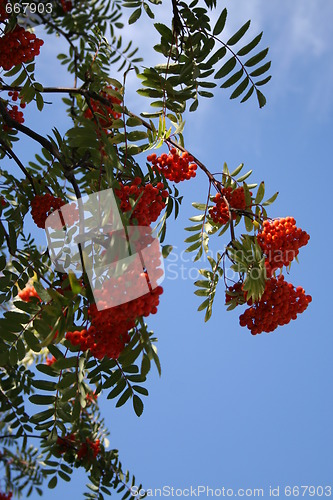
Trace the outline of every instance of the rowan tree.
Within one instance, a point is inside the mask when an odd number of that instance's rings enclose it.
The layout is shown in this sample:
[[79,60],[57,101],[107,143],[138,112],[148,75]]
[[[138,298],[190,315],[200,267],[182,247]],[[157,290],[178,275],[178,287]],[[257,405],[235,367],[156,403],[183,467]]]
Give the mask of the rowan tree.
[[[28,496],[35,490],[42,495],[42,486],[56,488],[58,479],[70,481],[73,468],[85,468],[89,481],[86,498],[102,499],[114,488],[124,499],[130,497],[134,479],[120,463],[118,451],[107,446],[107,431],[97,402],[100,394],[107,392],[110,406],[131,405],[139,417],[143,411],[142,397],[149,394],[144,385],[153,363],[161,372],[154,333],[148,328],[150,314],[156,314],[162,297],[160,249],[152,244],[157,238],[163,245],[169,217],[177,218],[182,202],[181,188],[201,171],[207,179],[207,188],[202,194],[204,202],[192,204],[200,213],[190,218],[187,252],[195,252],[194,261],[206,256],[208,268],[199,270],[203,278],[195,282],[195,294],[203,299],[197,310],[205,312],[205,322],[211,317],[216,288],[224,286],[226,309],[241,308],[240,323],[254,335],[272,331],[298,317],[312,299],[303,289],[286,282],[283,273],[310,239],[290,215],[272,220],[265,209],[276,199],[277,193],[265,200],[265,183],[247,183],[252,172],[242,173],[242,164],[232,171],[220,163],[217,144],[215,165],[205,166],[194,151],[188,150],[184,141],[185,113],[189,130],[199,102],[226,90],[231,98],[243,103],[256,98],[260,109],[267,103],[261,89],[270,81],[268,50],[262,43],[262,34],[252,34],[249,42],[243,40],[251,31],[249,20],[230,37],[224,37],[227,13],[216,0],[108,0],[61,0],[18,2],[14,0],[0,0],[0,158],[1,162],[0,245],[0,300],[3,312],[0,321],[1,442],[0,460],[2,465],[1,498]],[[123,229],[112,227],[113,217],[104,210],[104,224],[111,223],[110,228],[99,235],[92,234],[91,241],[78,241],[76,250],[70,247],[63,259],[64,269],[55,266],[49,247],[41,249],[23,224],[29,213],[35,225],[54,237],[63,251],[63,235],[70,236],[82,223],[88,210],[79,201],[93,198],[102,204],[98,195],[112,192]],[[39,53],[63,38],[68,50],[56,56],[74,82],[68,87],[47,86],[35,79]],[[64,135],[52,125],[41,133],[38,122],[29,123],[24,114],[27,105],[44,114],[57,93],[62,96],[63,110],[72,123]],[[154,47],[161,63],[148,67],[133,40],[124,45],[123,36],[135,22],[160,34],[160,43]],[[91,262],[101,267],[117,260],[130,240],[135,242],[135,254],[148,257],[141,270],[129,263],[116,275],[91,272]],[[126,103],[129,92],[136,92],[150,103],[150,110],[135,115]],[[25,137],[36,151],[34,159],[20,157],[16,144]],[[170,10],[170,25],[155,22],[154,17],[160,6]],[[209,253],[209,238],[223,242],[224,249],[213,258]],[[94,229],[100,215],[91,210],[89,229]],[[127,85],[129,74],[136,74],[137,88]],[[143,292],[134,297],[129,294],[133,283]],[[225,276],[226,265],[235,272],[233,281]],[[162,245],[163,258],[167,258],[172,246]],[[50,73],[57,62],[50,60]]]

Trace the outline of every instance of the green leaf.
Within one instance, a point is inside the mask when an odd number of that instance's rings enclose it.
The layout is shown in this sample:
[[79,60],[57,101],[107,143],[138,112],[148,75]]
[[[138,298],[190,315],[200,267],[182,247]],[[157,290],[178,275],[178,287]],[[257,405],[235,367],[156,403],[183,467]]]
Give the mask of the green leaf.
[[199,311],[201,311],[207,308],[209,304],[210,300],[210,298],[207,298],[206,300],[199,305],[198,310]]
[[195,216],[194,216],[188,219],[191,221],[195,222],[199,222],[204,220],[204,214],[199,215]]
[[210,281],[206,280],[198,280],[194,282],[194,284],[195,286],[209,288],[210,286]]
[[142,12],[141,7],[137,9],[131,14],[131,15],[128,21],[128,24],[132,24],[136,22],[140,17]]
[[[121,378],[122,376],[121,370],[119,369],[118,369],[114,371],[110,377],[106,379],[103,385],[103,389],[109,388],[116,384]],[[122,388],[120,391],[121,392]]]
[[242,76],[244,71],[243,72],[243,67],[242,69],[233,74],[228,80],[221,85],[221,88],[227,88],[237,83]]
[[237,52],[238,57],[239,56],[243,56],[246,55],[258,45],[262,37],[263,33],[262,31],[260,34],[255,37],[252,41]]
[[207,62],[207,66],[211,66],[215,64],[226,55],[227,51],[227,50],[224,46],[219,49],[213,55]]
[[190,252],[194,251],[200,247],[201,245],[201,241],[198,241],[186,249],[186,252]]
[[36,93],[36,95],[35,95],[37,107],[39,111],[42,111],[44,106],[44,101],[42,95],[40,93]]
[[78,364],[78,360],[77,356],[72,356],[74,357],[66,358],[64,357],[57,360],[52,366],[52,368],[58,370],[62,370],[67,368],[71,368],[75,367],[76,368]]
[[165,25],[161,23],[154,23],[154,26],[156,29],[165,40],[171,43],[172,43],[173,39],[173,34],[170,28],[169,28]]
[[197,289],[199,290],[195,290],[194,294],[198,296],[209,296],[210,294],[210,290],[208,289]]
[[48,293],[40,283],[39,281],[35,281],[34,283],[34,287],[36,291],[40,297],[43,302],[49,302],[51,297],[50,296]]
[[135,391],[143,395],[148,396],[148,391],[145,387],[137,386],[139,385],[134,385],[133,384],[132,389]]
[[5,77],[11,77],[18,73],[22,67],[22,64],[21,64],[14,66],[12,69],[4,74]]
[[237,179],[237,182],[242,182],[246,179],[251,175],[253,171],[252,170],[248,171],[248,172]]
[[147,137],[147,133],[143,131],[132,131],[134,132],[129,132],[127,135],[127,139],[131,141],[136,141],[144,139],[148,138]]
[[201,230],[202,226],[202,224],[196,224],[196,225],[185,228],[183,228],[187,231],[191,232]]
[[193,235],[189,237],[184,240],[185,243],[191,243],[196,241],[200,239],[201,237],[201,232],[198,233]]
[[198,210],[203,211],[207,210],[206,209],[206,204],[199,203],[195,202],[192,202],[192,206]]
[[226,62],[214,76],[215,79],[219,79],[222,78],[232,71],[236,65],[237,60],[235,59],[237,58],[232,57]]
[[25,357],[26,351],[24,343],[21,339],[18,339],[16,347],[17,347],[17,350],[18,358],[20,361]]
[[260,108],[264,107],[266,103],[266,99],[262,92],[258,89],[256,89],[256,92],[259,105]]
[[161,366],[159,358],[157,354],[156,346],[152,345],[152,351],[153,359],[154,361],[159,374],[160,377],[161,375]]
[[251,21],[249,20],[227,41],[227,45],[231,46],[234,45],[242,38],[249,28],[251,23]]
[[241,103],[245,102],[246,101],[250,98],[254,91],[255,86],[251,86],[249,90],[246,95],[242,98]]
[[249,79],[247,76],[237,87],[233,92],[230,97],[230,99],[234,99],[240,96],[246,89],[249,83]]
[[230,173],[230,176],[233,177],[234,177],[239,174],[242,169],[244,166],[244,165],[242,162],[235,170]]
[[53,489],[56,487],[57,483],[57,476],[53,476],[49,482],[48,484],[48,488]]
[[212,312],[212,303],[211,301],[207,308],[204,321],[206,322],[211,318]]
[[17,241],[15,229],[13,225],[14,224],[8,223],[9,234],[9,238],[12,252],[16,252],[17,246]]
[[141,399],[135,394],[133,396],[133,404],[134,410],[137,416],[139,417],[142,415],[144,407],[144,405]]
[[250,74],[251,77],[257,77],[261,75],[270,69],[271,65],[271,62],[269,61],[252,72]]
[[163,245],[162,248],[162,254],[163,258],[167,258],[172,251],[173,250],[173,246],[171,245]]
[[264,181],[262,181],[259,185],[255,200],[255,204],[259,204],[262,200],[264,196],[265,192],[265,188]]
[[45,421],[50,418],[54,415],[54,408],[49,408],[51,409],[48,409],[33,415],[31,418],[31,422],[35,424]]
[[18,77],[10,84],[15,87],[15,86],[19,86],[26,80],[27,76],[27,75],[25,71],[22,71]]
[[251,58],[247,61],[246,61],[244,65],[247,67],[251,67],[257,64],[265,58],[267,54],[269,49],[267,48],[263,50],[256,55]]
[[279,193],[277,191],[272,197],[267,200],[261,205],[266,206],[267,206],[273,203],[276,199]]
[[55,402],[55,396],[51,395],[33,395],[29,397],[30,402],[37,405],[44,405],[51,404]]
[[198,107],[199,102],[198,99],[195,99],[191,105],[189,109],[190,112],[194,112]]
[[108,394],[107,399],[112,399],[119,395],[125,388],[126,386],[126,381],[125,379],[121,379],[115,388]]
[[139,118],[135,117],[129,117],[126,122],[126,126],[132,127],[142,125],[142,121]]
[[258,81],[256,82],[256,86],[262,86],[269,82],[271,79],[272,78],[270,74],[269,76],[264,79],[260,81]]
[[224,29],[227,17],[227,10],[228,9],[224,8],[217,21],[214,27],[213,31],[213,35],[216,36],[220,34],[223,30]]
[[14,346],[12,346],[9,353],[9,361],[12,366],[14,366],[16,365],[18,360],[18,356],[17,351]]
[[59,477],[60,477],[67,482],[70,482],[71,481],[71,477],[67,474],[60,470],[58,471]]
[[125,404],[127,400],[131,397],[132,393],[131,389],[128,387],[119,399],[116,404],[116,407],[120,407]]

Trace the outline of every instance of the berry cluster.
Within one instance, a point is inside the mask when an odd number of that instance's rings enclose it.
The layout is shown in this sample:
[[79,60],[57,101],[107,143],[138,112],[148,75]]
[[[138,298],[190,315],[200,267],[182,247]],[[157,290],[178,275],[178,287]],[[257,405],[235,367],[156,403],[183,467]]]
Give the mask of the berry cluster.
[[165,153],[158,157],[155,153],[148,156],[147,161],[152,163],[152,169],[159,173],[161,173],[168,179],[176,183],[189,179],[196,176],[197,165],[193,162],[194,158],[186,152],[183,152],[181,156],[180,156],[175,148],[173,148],[168,155]]
[[304,289],[301,287],[294,288],[292,284],[285,281],[282,274],[277,278],[273,277],[267,280],[264,293],[259,302],[253,303],[250,299],[247,303],[251,306],[240,316],[240,325],[248,327],[253,335],[259,334],[263,332],[271,332],[279,326],[284,325],[297,318],[297,314],[303,313],[312,299],[310,295],[305,295]]
[[244,304],[246,300],[245,298],[247,293],[243,291],[243,284],[241,283],[235,283],[235,284],[227,288],[225,294],[225,304],[227,305],[231,305],[231,303],[236,306],[240,304]]
[[156,313],[159,302],[159,296],[163,291],[162,286],[157,288],[146,294],[138,298],[117,306],[104,310],[98,310],[95,304],[91,305],[88,311],[91,318],[91,326],[87,329],[67,333],[66,338],[74,345],[79,345],[82,351],[89,349],[97,359],[101,359],[105,356],[109,358],[117,359],[130,339],[129,332],[135,325],[136,319],[141,316],[146,316]]
[[92,441],[88,438],[86,438],[86,442],[82,443],[79,449],[77,454],[77,458],[80,460],[87,459],[96,459],[97,455],[99,454],[101,450],[100,445],[100,440],[98,439],[94,441]]
[[55,197],[48,193],[44,195],[36,195],[31,203],[31,214],[34,221],[39,228],[45,229],[45,224],[47,217],[57,210],[61,209],[59,217],[54,217],[50,223],[50,227],[54,229],[61,229],[64,225],[71,226],[76,221],[78,220],[79,212],[75,203],[67,204],[60,198]]
[[[224,196],[228,202],[230,207],[235,209],[242,210],[246,209],[245,195],[243,187],[240,187],[233,190],[231,187],[221,189],[221,193],[217,193],[213,200],[216,205],[209,209],[210,216],[215,223],[225,225],[229,220],[229,212],[227,204],[224,199]],[[232,211],[232,218],[234,221],[237,217],[237,212]]]
[[57,361],[55,357],[53,356],[49,357],[47,357],[46,361],[46,365],[49,366],[51,366]]
[[96,393],[95,392],[91,392],[86,394],[86,398],[87,406],[89,406],[93,404],[96,404],[97,398],[98,397]]
[[76,438],[75,434],[71,433],[63,437],[58,437],[56,442],[58,450],[59,453],[62,454],[66,453],[69,449],[70,450],[74,449],[76,442]]
[[34,221],[37,226],[41,228],[45,229],[45,222],[47,218],[52,212],[61,208],[65,203],[61,198],[55,197],[48,193],[42,195],[36,195],[31,203],[31,214]]
[[64,12],[68,12],[72,10],[73,6],[71,0],[60,0],[62,8]]
[[26,103],[24,102],[22,98],[20,98],[19,93],[18,91],[9,91],[8,94],[9,97],[11,97],[12,101],[18,101],[16,100],[20,99],[20,106],[21,108],[25,108],[26,107]]
[[29,302],[33,296],[41,300],[38,294],[33,286],[29,285],[27,285],[24,289],[19,292],[18,295],[20,299],[26,302]]
[[272,221],[264,221],[262,231],[257,236],[258,242],[263,252],[266,256],[265,265],[268,278],[273,275],[276,270],[284,266],[288,266],[299,253],[299,248],[306,245],[308,242],[310,237],[306,232],[301,229],[296,227],[296,222],[294,218],[290,217],[286,217]]
[[1,207],[5,207],[7,206],[7,202],[5,198],[4,197],[0,197],[0,203]]
[[[96,303],[89,306],[88,313],[92,325],[87,329],[67,333],[66,338],[74,345],[78,345],[82,351],[89,349],[98,360],[106,356],[110,358],[117,359],[125,346],[130,340],[129,331],[135,326],[137,318],[156,313],[159,302],[159,297],[163,291],[162,287],[158,286],[158,281],[163,274],[163,270],[159,267],[161,263],[159,249],[159,245],[155,245],[149,230],[146,235],[140,238],[131,245],[134,254],[138,255],[144,250],[144,261],[149,263],[148,271],[142,267],[141,259],[130,260],[125,269],[122,265],[120,275],[114,275],[112,264],[110,268],[112,276],[105,279],[100,289],[94,291]],[[128,231],[132,242],[137,231],[135,226],[129,226]]]
[[134,202],[140,197],[131,216],[130,220],[136,219],[139,226],[148,226],[153,222],[155,222],[166,205],[166,199],[168,196],[168,191],[164,189],[163,183],[158,183],[155,187],[151,184],[142,185],[142,181],[140,177],[135,177],[131,184],[121,184],[119,189],[115,189],[115,194],[120,200],[120,210],[123,212],[128,212],[132,210],[130,199],[134,200]]
[[27,31],[22,27],[16,25],[14,29],[5,33],[0,39],[0,67],[7,71],[15,66],[29,61],[39,54],[41,45],[43,45],[43,40],[37,38],[36,35]]
[[[91,99],[91,109],[87,108],[84,114],[85,118],[89,119],[93,119],[93,113],[95,114],[100,126],[105,129],[111,127],[114,120],[121,118],[121,113],[115,111],[113,104],[120,104],[121,100],[109,94],[104,90],[100,92],[100,96],[106,99],[110,102],[109,106],[97,100]],[[107,86],[106,89],[112,89],[112,86]]]
[[11,500],[12,498],[13,493],[12,492],[6,493],[0,492],[0,500]]
[[[19,123],[24,123],[23,111],[19,111],[19,110],[17,105],[14,105],[10,104],[10,108],[6,108],[8,113],[12,119]],[[19,97],[19,95],[18,91],[14,91],[14,92],[11,91],[7,93],[12,99],[12,101],[17,101]],[[11,129],[7,124],[3,124],[3,131],[7,131]],[[26,107],[26,103],[21,99],[20,106],[22,109]]]
[[77,436],[72,433],[62,437],[57,437],[57,448],[58,453],[63,454],[69,451],[77,450],[77,456],[78,460],[82,460],[87,458],[90,459],[94,458],[94,460],[101,451],[100,442],[99,438],[93,441],[88,438],[83,442],[78,441]]
[[0,0],[0,22],[2,22],[9,18],[9,14],[6,10],[6,6],[8,2],[8,0]]

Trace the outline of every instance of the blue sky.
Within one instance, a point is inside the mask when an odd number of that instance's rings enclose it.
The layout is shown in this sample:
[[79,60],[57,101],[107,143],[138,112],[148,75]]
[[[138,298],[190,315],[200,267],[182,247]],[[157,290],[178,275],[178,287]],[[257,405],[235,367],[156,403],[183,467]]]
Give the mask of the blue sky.
[[[191,201],[206,201],[207,184],[204,174],[182,184],[183,206],[179,220],[170,224],[167,242],[174,245],[175,253],[166,264],[166,277],[158,315],[149,318],[148,325],[156,331],[162,368],[161,380],[155,371],[150,374],[147,385],[150,393],[141,419],[136,417],[129,405],[116,410],[111,401],[102,401],[106,423],[111,430],[110,446],[119,449],[122,463],[133,472],[146,489],[167,486],[183,489],[203,485],[212,488],[263,488],[268,499],[270,486],[280,488],[280,499],[285,497],[284,486],[332,486],[333,443],[332,438],[332,330],[329,263],[331,259],[332,233],[331,208],[332,163],[331,136],[332,132],[333,36],[331,28],[333,5],[323,0],[238,1],[220,3],[228,8],[230,33],[249,19],[253,19],[252,36],[264,29],[264,43],[270,46],[273,79],[264,89],[268,101],[266,107],[259,111],[254,100],[243,105],[228,100],[228,94],[222,91],[212,100],[201,102],[197,113],[187,116],[186,146],[213,171],[219,171],[225,160],[232,169],[242,162],[253,171],[253,182],[265,180],[267,194],[281,193],[269,212],[272,217],[294,216],[299,226],[311,235],[310,243],[300,251],[300,264],[293,264],[288,281],[301,286],[314,298],[308,309],[298,319],[272,333],[254,337],[237,323],[240,311],[226,312],[222,287],[216,297],[212,319],[204,324],[203,313],[195,312],[201,300],[193,294],[197,267],[189,261],[189,254],[183,254],[188,218],[195,214]],[[58,51],[57,46],[45,44],[39,59],[41,83],[63,84],[63,73],[50,68],[50,60]],[[49,500],[70,494],[82,498],[84,476],[77,474],[69,485],[62,483],[55,491],[46,492]],[[60,107],[53,106],[48,117],[34,124],[36,129],[49,133],[54,124],[64,129],[66,125]],[[141,26],[128,28],[127,35],[143,45],[149,61],[155,61],[150,49],[151,38]],[[128,89],[127,104],[139,111],[141,102],[135,95],[133,82],[133,93]],[[37,116],[27,110],[27,124]],[[163,10],[161,18],[168,17]]]

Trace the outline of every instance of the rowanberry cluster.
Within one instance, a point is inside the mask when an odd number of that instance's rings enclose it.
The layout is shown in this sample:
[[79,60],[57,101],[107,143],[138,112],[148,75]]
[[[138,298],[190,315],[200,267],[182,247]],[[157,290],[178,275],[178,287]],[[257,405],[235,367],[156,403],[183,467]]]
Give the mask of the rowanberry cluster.
[[87,460],[94,458],[95,460],[98,454],[99,454],[101,450],[100,445],[100,440],[98,439],[94,441],[92,441],[88,438],[86,438],[86,441],[82,443],[78,451],[77,456],[78,460],[89,459]]
[[48,193],[42,195],[36,195],[31,203],[31,214],[34,221],[37,226],[41,228],[45,229],[45,222],[47,218],[52,212],[61,208],[65,203],[61,198],[55,197]]
[[46,364],[47,366],[51,366],[56,362],[56,358],[53,356],[49,357],[48,356],[46,360]]
[[148,156],[147,161],[152,163],[152,169],[159,173],[161,173],[168,179],[176,183],[189,179],[196,176],[197,165],[193,162],[194,158],[186,152],[183,152],[181,156],[180,156],[175,148],[172,148],[169,154],[164,153],[158,157],[155,153]]
[[66,337],[73,345],[79,345],[82,351],[89,349],[97,359],[101,359],[105,356],[113,359],[117,359],[130,339],[129,332],[135,325],[136,319],[141,316],[145,316],[156,313],[159,302],[159,296],[163,291],[162,287],[158,287],[147,294],[123,304],[104,310],[98,310],[95,304],[90,306],[88,313],[91,318],[91,326],[87,329],[71,332],[67,332]]
[[[121,113],[115,111],[113,104],[120,104],[121,100],[109,94],[104,90],[100,92],[100,96],[106,99],[110,102],[109,106],[97,100],[91,99],[90,103],[92,110],[89,106],[86,110],[84,114],[85,118],[89,119],[93,119],[93,112],[96,113],[96,117],[99,123],[102,128],[106,129],[112,126],[113,121],[121,117]],[[106,89],[112,89],[112,86],[107,86]]]
[[[216,206],[210,207],[209,212],[210,216],[215,223],[225,225],[229,220],[229,212],[228,207],[223,197],[225,197],[228,202],[230,207],[236,209],[245,210],[246,206],[245,195],[243,187],[232,189],[231,187],[227,187],[222,189],[221,193],[217,193],[213,200]],[[236,212],[232,211],[231,214],[234,221],[237,216]]]
[[5,207],[7,206],[7,202],[5,198],[3,197],[0,198],[0,203],[1,207]]
[[34,221],[39,228],[45,229],[45,224],[47,217],[57,210],[61,209],[59,216],[53,218],[49,225],[54,229],[61,229],[64,225],[70,226],[79,219],[79,211],[75,203],[67,204],[63,200],[48,193],[42,195],[36,195],[31,203],[31,214]]
[[87,406],[89,406],[96,403],[98,395],[94,392],[91,392],[86,394],[86,398]]
[[24,289],[19,292],[18,295],[20,299],[26,302],[29,302],[33,296],[41,300],[38,294],[33,286],[29,285],[27,285]]
[[299,248],[306,245],[308,242],[310,237],[306,232],[301,229],[296,227],[296,222],[294,218],[290,217],[286,217],[272,221],[264,220],[262,231],[258,233],[257,238],[259,244],[263,252],[266,256],[265,265],[268,278],[273,275],[276,270],[284,266],[288,266],[299,253]]
[[282,274],[277,278],[273,277],[267,280],[264,293],[259,302],[252,303],[251,299],[247,302],[250,306],[240,317],[240,325],[248,327],[253,335],[259,334],[263,332],[271,332],[279,326],[284,325],[297,318],[297,314],[303,313],[312,299],[310,295],[305,295],[305,290],[301,287],[294,288],[292,284],[285,281]]
[[168,191],[164,189],[163,183],[158,183],[155,188],[151,183],[142,186],[142,181],[140,177],[136,177],[130,184],[121,184],[119,189],[115,189],[115,194],[120,200],[120,210],[125,213],[132,210],[130,199],[134,200],[134,202],[140,197],[131,216],[130,220],[136,219],[139,226],[148,226],[153,222],[155,222],[166,205],[166,199],[168,196]]
[[11,500],[12,498],[13,493],[11,492],[8,493],[0,492],[0,500]]
[[236,306],[236,305],[243,304],[245,303],[245,299],[246,293],[243,292],[243,284],[241,283],[235,283],[235,284],[227,288],[225,294],[225,304],[228,305],[232,303]]
[[43,40],[37,38],[35,34],[31,33],[20,26],[16,25],[14,29],[5,33],[0,39],[0,67],[7,71],[13,67],[22,63],[28,62],[40,53],[40,47],[44,44]]
[[9,98],[10,96],[12,101],[16,101],[20,100],[20,106],[21,108],[25,108],[26,107],[26,103],[23,100],[23,98],[20,98],[19,93],[18,91],[9,91],[8,94]]
[[77,455],[77,459],[79,460],[96,458],[101,451],[100,442],[99,438],[93,441],[86,437],[84,442],[80,442],[77,436],[73,432],[63,437],[57,437],[57,449],[58,453],[63,454],[69,451],[75,451]]
[[2,22],[8,19],[9,18],[9,14],[6,10],[6,6],[8,2],[8,0],[0,0],[0,22]]
[[76,437],[74,433],[70,433],[72,434],[65,435],[64,437],[58,437],[56,442],[58,450],[57,451],[61,454],[65,453],[69,450],[71,450],[75,448],[76,441]]
[[[8,102],[7,107],[7,111],[11,118],[17,122],[20,123],[24,123],[23,111],[19,111],[19,110],[17,105],[9,104]],[[10,98],[11,96],[12,101],[17,101],[19,97],[19,93],[16,91],[12,92],[12,91],[8,92],[8,94]],[[6,131],[10,130],[12,128],[5,123],[3,126],[3,130]],[[22,109],[26,107],[26,103],[21,99],[20,106]],[[10,106],[8,109],[8,105]]]
[[71,0],[60,0],[62,8],[64,12],[68,12],[72,10],[73,6]]

